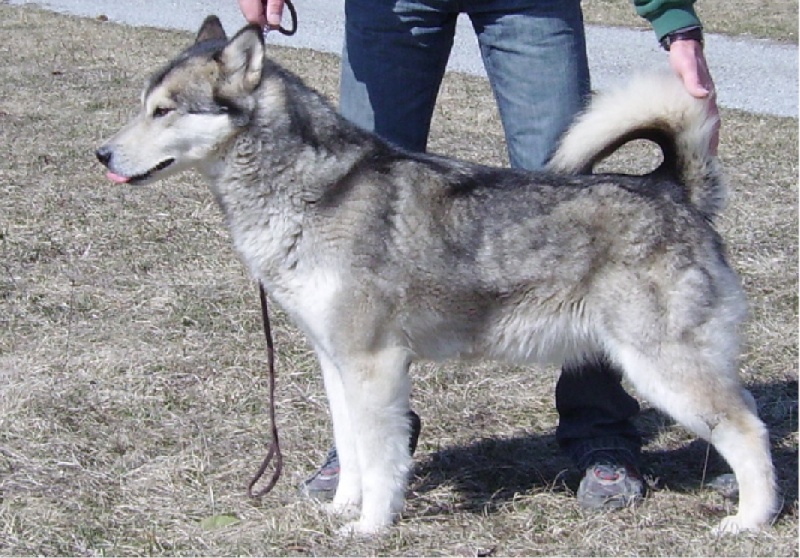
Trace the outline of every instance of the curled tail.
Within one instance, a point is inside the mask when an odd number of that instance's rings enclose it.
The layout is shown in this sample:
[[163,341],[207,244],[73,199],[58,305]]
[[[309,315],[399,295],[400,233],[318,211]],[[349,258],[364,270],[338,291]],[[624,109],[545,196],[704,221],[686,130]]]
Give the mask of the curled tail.
[[552,171],[571,174],[592,172],[593,166],[628,142],[638,139],[652,140],[659,145],[663,153],[663,164],[654,172],[667,173],[686,189],[691,203],[710,219],[724,208],[727,190],[718,167],[717,158],[709,153],[710,142],[716,121],[707,113],[707,101],[692,97],[674,74],[666,72],[639,76],[623,87],[598,94],[591,102],[587,110],[579,116],[563,137],[547,167]]

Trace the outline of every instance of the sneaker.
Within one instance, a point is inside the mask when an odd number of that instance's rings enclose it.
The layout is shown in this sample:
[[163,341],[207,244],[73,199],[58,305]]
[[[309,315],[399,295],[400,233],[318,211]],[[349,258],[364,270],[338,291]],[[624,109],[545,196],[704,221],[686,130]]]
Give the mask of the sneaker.
[[633,505],[642,500],[644,493],[644,483],[641,475],[638,470],[633,464],[618,460],[604,453],[594,464],[588,467],[578,489],[577,498],[581,507],[588,510],[617,509]]
[[340,467],[337,452],[335,446],[332,446],[328,452],[324,462],[314,474],[303,482],[300,487],[300,492],[307,497],[323,501],[328,501],[332,500],[338,485]]
[[[338,486],[340,468],[338,456],[335,446],[330,448],[322,465],[313,475],[302,483],[299,491],[307,497],[323,501],[328,501],[332,500]],[[409,418],[411,429],[409,444],[410,452],[412,456],[416,449],[421,429],[421,419],[415,412],[409,411]]]

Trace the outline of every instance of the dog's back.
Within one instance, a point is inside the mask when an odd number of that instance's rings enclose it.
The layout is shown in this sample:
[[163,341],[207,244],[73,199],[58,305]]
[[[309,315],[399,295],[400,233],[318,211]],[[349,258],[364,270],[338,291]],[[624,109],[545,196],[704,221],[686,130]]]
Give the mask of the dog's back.
[[[725,261],[720,238],[708,222],[722,207],[726,188],[708,147],[714,124],[706,115],[704,103],[690,97],[674,75],[656,74],[638,78],[624,88],[598,96],[565,136],[545,173],[497,169],[434,156],[391,153],[380,165],[384,173],[376,184],[373,175],[364,180],[359,206],[371,205],[373,214],[388,215],[377,234],[375,219],[365,217],[372,233],[354,236],[359,255],[371,254],[374,265],[365,275],[385,274],[405,287],[396,294],[395,322],[375,324],[375,328],[396,327],[415,356],[434,359],[470,356],[521,362],[574,360],[605,350],[609,341],[602,335],[621,322],[648,322],[660,328],[672,327],[662,321],[664,298],[693,272],[713,277],[713,281],[685,290],[686,322],[703,321],[702,308],[724,303],[733,323],[745,316],[745,299],[735,274]],[[665,158],[660,167],[647,176],[585,175],[598,162],[624,144],[635,139],[650,139],[661,145]]]

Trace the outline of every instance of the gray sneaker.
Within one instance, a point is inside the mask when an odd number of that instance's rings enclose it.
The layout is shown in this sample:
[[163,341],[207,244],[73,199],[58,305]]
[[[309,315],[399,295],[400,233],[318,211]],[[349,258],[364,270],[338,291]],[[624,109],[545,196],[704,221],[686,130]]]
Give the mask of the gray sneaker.
[[[332,500],[338,486],[340,467],[337,452],[335,446],[330,448],[323,463],[317,471],[300,485],[299,489],[302,494],[309,498],[325,501]],[[411,429],[409,444],[410,453],[414,455],[421,429],[421,419],[415,412],[409,411],[409,418]]]
[[307,497],[323,501],[328,501],[332,500],[338,485],[340,467],[335,445],[329,449],[324,462],[314,474],[300,485],[300,492]]
[[644,493],[644,483],[638,470],[633,464],[618,460],[611,456],[603,454],[587,469],[578,489],[577,498],[581,507],[587,510],[616,509],[634,505],[642,500]]

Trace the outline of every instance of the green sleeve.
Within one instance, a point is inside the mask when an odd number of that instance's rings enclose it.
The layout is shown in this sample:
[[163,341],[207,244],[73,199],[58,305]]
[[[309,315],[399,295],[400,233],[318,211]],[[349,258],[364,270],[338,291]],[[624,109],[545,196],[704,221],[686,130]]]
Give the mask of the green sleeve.
[[638,14],[650,22],[659,40],[669,33],[686,27],[702,25],[693,7],[694,0],[632,0]]

